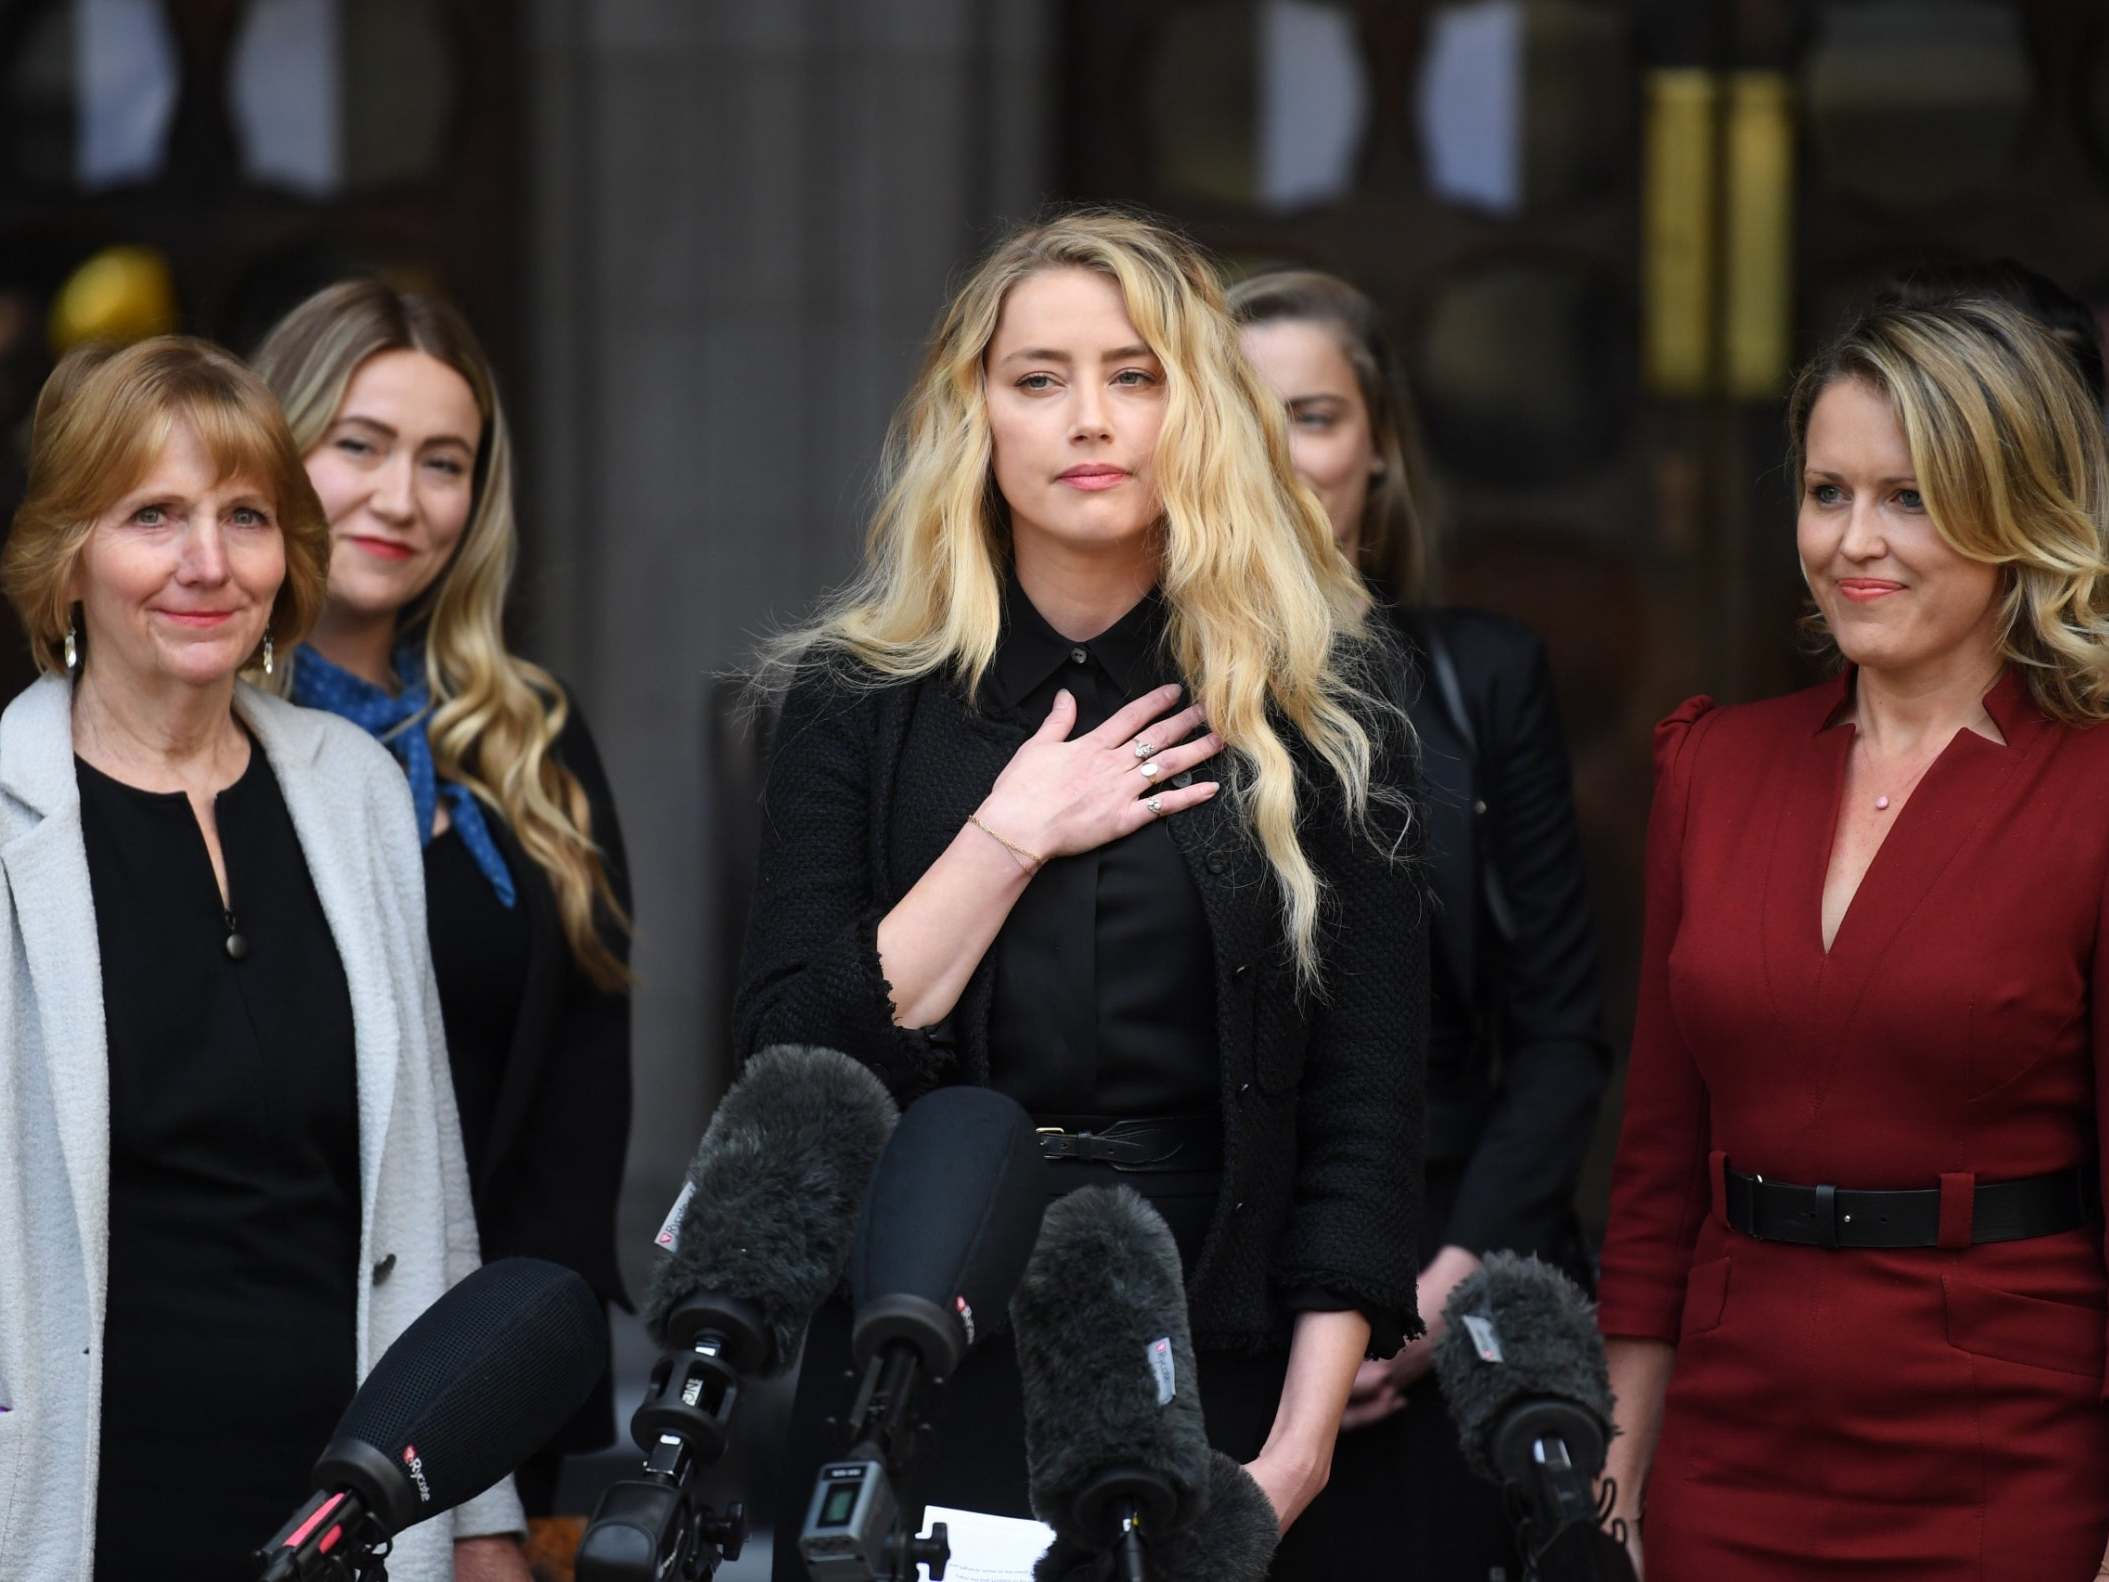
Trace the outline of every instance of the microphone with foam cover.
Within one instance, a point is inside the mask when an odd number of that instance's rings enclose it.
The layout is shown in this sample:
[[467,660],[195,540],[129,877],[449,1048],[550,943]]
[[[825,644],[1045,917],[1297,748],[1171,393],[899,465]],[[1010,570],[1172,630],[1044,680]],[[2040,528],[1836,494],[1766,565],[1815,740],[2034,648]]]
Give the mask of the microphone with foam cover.
[[649,1331],[664,1349],[631,1422],[632,1437],[647,1458],[638,1476],[605,1489],[575,1556],[579,1582],[631,1582],[706,1574],[740,1555],[748,1532],[742,1503],[720,1512],[695,1497],[699,1470],[724,1455],[746,1380],[782,1373],[795,1362],[808,1323],[841,1280],[876,1166],[899,1117],[891,1097],[869,1070],[837,1051],[777,1045],[756,1054],[720,1101],[689,1169],[686,1184],[657,1241],[667,1252],[650,1278],[644,1314]]
[[1090,1556],[1107,1557],[1095,1574],[1232,1579],[1264,1577],[1279,1535],[1270,1503],[1242,1467],[1207,1444],[1179,1252],[1158,1211],[1127,1187],[1089,1187],[1070,1193],[1046,1211],[1037,1245],[1012,1305],[1023,1398],[1030,1495],[1035,1512],[1059,1537],[1043,1561],[1044,1575],[1094,1574]]
[[257,1556],[264,1582],[352,1575],[370,1550],[406,1528],[452,1508],[490,1488],[551,1439],[582,1404],[607,1366],[608,1340],[602,1303],[577,1273],[540,1259],[508,1258],[484,1265],[444,1294],[389,1347],[360,1386],[314,1470],[317,1494]]
[[774,1375],[791,1367],[810,1319],[841,1279],[873,1173],[899,1116],[891,1096],[868,1069],[837,1051],[777,1045],[757,1053],[719,1103],[689,1169],[683,1195],[660,1238],[668,1253],[652,1274],[644,1314],[649,1331],[663,1347],[686,1350],[705,1327],[719,1330],[727,1341],[726,1360],[743,1374]]
[[1609,1582],[1633,1576],[1622,1545],[1602,1531],[1593,1482],[1602,1469],[1612,1429],[1613,1402],[1604,1350],[1593,1306],[1569,1276],[1539,1260],[1497,1251],[1453,1291],[1445,1310],[1446,1331],[1434,1350],[1434,1369],[1458,1430],[1465,1459],[1477,1474],[1508,1489],[1529,1577],[1599,1579]]
[[[1281,1537],[1272,1503],[1246,1469],[1227,1454],[1211,1451],[1204,1514],[1188,1529],[1152,1541],[1148,1547],[1146,1575],[1154,1582],[1264,1582]],[[1115,1574],[1115,1555],[1091,1552],[1058,1537],[1035,1565],[1033,1582],[1108,1582]]]
[[896,1485],[908,1467],[923,1420],[927,1386],[951,1377],[974,1342],[1002,1320],[1032,1247],[1045,1197],[1045,1168],[1030,1118],[1013,1100],[988,1088],[949,1087],[927,1094],[905,1112],[879,1164],[851,1259],[852,1355],[862,1374],[847,1456],[820,1467],[798,1544],[814,1582],[869,1582],[878,1577],[912,1577],[920,1563],[939,1576],[948,1553],[942,1523],[927,1541],[904,1531]]
[[875,1179],[852,1254],[850,1273],[855,1319],[852,1342],[854,1361],[863,1368],[894,1342],[909,1344],[930,1380],[949,1379],[976,1338],[1001,1321],[1033,1247],[1045,1198],[1045,1167],[1030,1119],[1015,1101],[991,1089],[961,1086],[936,1090],[914,1103],[902,1119]]

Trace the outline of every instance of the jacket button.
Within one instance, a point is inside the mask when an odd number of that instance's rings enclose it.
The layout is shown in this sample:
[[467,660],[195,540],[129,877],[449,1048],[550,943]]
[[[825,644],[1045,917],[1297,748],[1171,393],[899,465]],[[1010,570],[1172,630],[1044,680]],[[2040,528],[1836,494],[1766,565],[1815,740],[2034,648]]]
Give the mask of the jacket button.
[[1193,783],[1193,771],[1185,771],[1173,777],[1170,783],[1176,788],[1186,788]]
[[1233,977],[1243,977],[1248,973],[1250,964],[1248,963],[1242,963],[1233,968]]
[[1070,656],[1074,664],[1081,665],[1086,663],[1089,657],[1088,653],[1083,647],[1073,647]]
[[1482,799],[1475,799],[1473,805],[1473,811],[1475,815],[1484,816],[1488,810],[1488,804]]
[[1252,1084],[1249,1082],[1242,1082],[1237,1090],[1240,1097],[1246,1097],[1251,1093]]
[[1227,856],[1220,852],[1211,852],[1206,860],[1206,867],[1210,873],[1220,875],[1227,871],[1229,864]]
[[391,1252],[385,1256],[374,1266],[373,1279],[375,1284],[383,1283],[388,1278],[396,1264],[396,1255]]
[[1242,1214],[1245,1210],[1246,1206],[1245,1200],[1237,1200],[1233,1206],[1233,1212]]

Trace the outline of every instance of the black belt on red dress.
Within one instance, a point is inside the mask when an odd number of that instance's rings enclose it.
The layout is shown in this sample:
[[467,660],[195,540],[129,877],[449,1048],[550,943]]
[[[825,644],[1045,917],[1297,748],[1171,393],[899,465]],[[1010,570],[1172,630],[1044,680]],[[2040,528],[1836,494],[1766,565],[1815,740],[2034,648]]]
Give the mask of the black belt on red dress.
[[1038,1125],[1036,1135],[1043,1157],[1051,1162],[1101,1163],[1126,1172],[1175,1171],[1187,1173],[1222,1169],[1222,1122],[1217,1116],[1122,1120],[1074,1125]]
[[[1929,1248],[1942,1245],[1942,1189],[1867,1190],[1792,1184],[1723,1169],[1724,1213],[1729,1226],[1755,1239],[1829,1248]],[[2061,1233],[2100,1223],[2102,1214],[2098,1167],[2093,1163],[2043,1175],[1976,1185],[1970,1195],[1969,1242],[1976,1243],[2011,1241]]]

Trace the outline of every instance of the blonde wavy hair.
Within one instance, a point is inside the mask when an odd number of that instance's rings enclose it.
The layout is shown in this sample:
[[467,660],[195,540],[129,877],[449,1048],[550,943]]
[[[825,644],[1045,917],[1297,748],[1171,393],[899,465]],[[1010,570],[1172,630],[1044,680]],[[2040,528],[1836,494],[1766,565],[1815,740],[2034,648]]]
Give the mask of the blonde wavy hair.
[[[26,632],[40,673],[64,670],[64,637],[74,623],[71,589],[75,568],[98,520],[149,473],[178,423],[189,424],[223,480],[252,479],[271,499],[284,546],[285,572],[265,629],[278,653],[289,658],[322,609],[330,551],[326,520],[277,401],[252,371],[217,346],[187,337],[159,336],[124,347],[96,343],[68,353],[44,384],[33,417],[27,486],[0,559],[0,581]],[[288,667],[281,662],[268,683],[260,672],[262,641],[243,666],[259,684],[280,686]],[[77,634],[85,664],[90,633]]]
[[1884,304],[1863,315],[1801,373],[1789,398],[1789,479],[1799,497],[1810,416],[1822,391],[1840,379],[1858,379],[1889,400],[1903,430],[1929,517],[1944,543],[1961,557],[2000,569],[1999,653],[2022,671],[2041,712],[2068,725],[2087,726],[2109,719],[2109,439],[2069,354],[2040,325],[2009,305],[1989,298],[1967,298],[1923,306]]
[[380,280],[361,279],[329,286],[294,309],[271,331],[253,359],[257,371],[277,393],[302,456],[317,448],[336,419],[353,373],[374,354],[413,349],[446,363],[468,382],[482,418],[470,518],[451,562],[432,586],[398,616],[398,634],[421,637],[433,707],[425,725],[438,774],[464,786],[500,814],[551,882],[569,951],[588,978],[604,990],[622,989],[631,977],[602,927],[629,928],[593,834],[591,805],[581,782],[551,751],[569,718],[569,700],[553,675],[506,649],[502,618],[517,555],[510,433],[488,360],[462,315],[440,299],[398,291]]
[[1365,825],[1372,800],[1404,805],[1397,788],[1372,772],[1389,732],[1410,733],[1367,621],[1371,597],[1335,544],[1324,511],[1294,475],[1280,403],[1244,360],[1216,271],[1197,247],[1165,227],[1126,212],[1072,210],[1012,232],[979,263],[940,315],[919,373],[890,428],[862,572],[812,623],[765,646],[761,678],[783,685],[804,665],[843,656],[877,684],[946,673],[974,700],[1000,643],[1009,515],[994,482],[983,364],[1009,290],[1027,277],[1049,269],[1092,269],[1117,283],[1134,327],[1168,372],[1157,458],[1168,652],[1210,725],[1228,744],[1226,788],[1275,875],[1300,984],[1319,986],[1324,885],[1300,842],[1304,791],[1289,737],[1301,737],[1336,778],[1350,818]]

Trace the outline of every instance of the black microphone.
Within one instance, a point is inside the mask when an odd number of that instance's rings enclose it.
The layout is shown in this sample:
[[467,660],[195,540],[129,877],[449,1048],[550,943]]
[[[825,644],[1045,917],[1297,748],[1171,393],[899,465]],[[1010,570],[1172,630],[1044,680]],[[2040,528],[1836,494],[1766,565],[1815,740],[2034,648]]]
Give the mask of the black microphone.
[[372,1551],[405,1529],[453,1508],[493,1486],[553,1437],[584,1401],[607,1366],[608,1342],[603,1306],[583,1279],[568,1269],[538,1259],[508,1258],[485,1265],[448,1290],[385,1351],[355,1395],[313,1471],[319,1492],[256,1555],[261,1582],[352,1582],[373,1563]]
[[1497,1252],[1454,1290],[1445,1310],[1446,1332],[1435,1349],[1434,1368],[1460,1435],[1466,1462],[1476,1473],[1506,1489],[1528,1578],[1616,1582],[1634,1575],[1622,1544],[1605,1531],[1592,1484],[1602,1469],[1612,1429],[1613,1396],[1593,1306],[1569,1277],[1537,1259]]
[[905,1475],[923,1421],[926,1386],[949,1379],[977,1338],[1002,1320],[1032,1247],[1045,1197],[1045,1169],[1030,1118],[1013,1100],[988,1088],[949,1087],[930,1093],[907,1109],[880,1162],[849,1264],[853,1301],[852,1356],[863,1377],[851,1416],[854,1426],[848,1455],[819,1469],[799,1544],[814,1582],[870,1582],[881,1577],[912,1578],[921,1563],[940,1576],[948,1554],[943,1523],[925,1540],[902,1531],[896,1485]]
[[[1069,1194],[1046,1210],[1036,1248],[1011,1306],[1022,1385],[1031,1505],[1059,1539],[1041,1563],[1045,1576],[1115,1573],[1127,1582],[1184,1576],[1257,1581],[1265,1576],[1279,1537],[1271,1506],[1245,1469],[1207,1444],[1179,1252],[1171,1232],[1155,1209],[1127,1187],[1085,1187]],[[1107,1556],[1112,1564],[1092,1566],[1091,1556]]]
[[[1158,1582],[1263,1582],[1281,1537],[1273,1505],[1246,1469],[1226,1453],[1210,1451],[1208,1487],[1201,1517],[1186,1530],[1150,1541],[1147,1573]],[[1093,1553],[1058,1537],[1034,1566],[1034,1582],[1110,1582],[1115,1575],[1116,1555],[1104,1552]]]
[[844,1274],[862,1205],[899,1112],[882,1084],[867,1068],[834,1050],[778,1045],[757,1053],[719,1103],[687,1173],[686,1184],[657,1240],[666,1253],[652,1274],[643,1311],[649,1333],[665,1348],[632,1421],[632,1436],[647,1458],[640,1476],[607,1488],[581,1541],[574,1571],[580,1582],[608,1582],[712,1575],[721,1561],[738,1559],[746,1538],[745,1510],[737,1503],[721,1515],[692,1497],[699,1469],[723,1456],[745,1379],[781,1374],[795,1362],[805,1328]]

